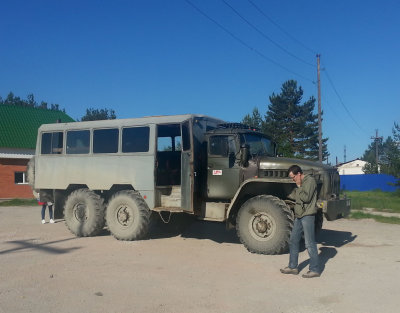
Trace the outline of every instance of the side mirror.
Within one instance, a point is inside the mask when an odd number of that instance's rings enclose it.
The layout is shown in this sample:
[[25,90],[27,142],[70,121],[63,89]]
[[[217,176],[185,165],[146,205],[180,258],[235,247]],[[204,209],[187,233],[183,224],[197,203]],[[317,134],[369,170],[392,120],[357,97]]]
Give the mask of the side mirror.
[[242,166],[247,167],[250,155],[250,148],[248,144],[243,144],[240,149],[241,154],[240,157],[240,162]]

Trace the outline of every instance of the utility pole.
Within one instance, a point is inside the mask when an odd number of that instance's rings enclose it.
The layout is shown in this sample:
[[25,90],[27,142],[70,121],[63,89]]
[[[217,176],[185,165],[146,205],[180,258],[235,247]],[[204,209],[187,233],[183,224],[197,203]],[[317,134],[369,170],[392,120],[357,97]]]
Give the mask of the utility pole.
[[321,104],[321,97],[320,78],[320,54],[318,54],[316,55],[317,59],[317,74],[318,94],[318,130],[319,150],[319,162],[323,163],[322,162],[322,131]]
[[379,167],[378,163],[379,159],[379,149],[378,151],[379,142],[383,139],[382,135],[380,138],[378,135],[378,129],[376,129],[376,133],[375,137],[371,137],[375,142],[375,146],[376,162],[378,173],[379,171]]
[[346,144],[344,147],[344,163],[346,163]]

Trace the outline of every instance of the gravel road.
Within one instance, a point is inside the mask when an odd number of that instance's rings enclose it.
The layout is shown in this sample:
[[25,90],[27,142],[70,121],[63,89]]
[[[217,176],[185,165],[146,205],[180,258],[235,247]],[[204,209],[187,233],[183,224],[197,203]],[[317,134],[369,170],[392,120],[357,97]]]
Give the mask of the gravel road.
[[[318,244],[323,270],[321,278],[307,279],[297,276],[280,274],[279,268],[287,265],[288,255],[267,256],[251,254],[240,244],[233,230],[227,231],[224,224],[194,220],[189,216],[175,215],[169,227],[153,227],[147,241],[124,242],[114,239],[106,229],[99,237],[77,238],[70,233],[61,219],[54,224],[41,224],[39,207],[0,207],[0,312],[56,312],[61,313],[90,312],[136,312],[169,312],[173,313],[220,312],[246,313],[251,312],[317,313],[338,312],[399,312],[400,300],[398,295],[400,284],[400,226],[378,223],[371,220],[341,220],[333,222],[324,221],[324,228],[319,235]],[[302,274],[308,269],[307,252],[303,251],[300,256]]]

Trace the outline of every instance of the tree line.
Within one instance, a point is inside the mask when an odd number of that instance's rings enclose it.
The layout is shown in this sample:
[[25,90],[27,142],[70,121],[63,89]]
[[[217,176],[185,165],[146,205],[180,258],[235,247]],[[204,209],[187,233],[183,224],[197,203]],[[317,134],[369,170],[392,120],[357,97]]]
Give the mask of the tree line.
[[[45,101],[37,102],[33,94],[28,94],[26,100],[18,96],[15,96],[13,92],[10,92],[4,100],[0,95],[0,105],[11,105],[29,107],[40,108],[49,110],[60,111],[66,114],[66,110],[64,108],[60,108],[59,104],[49,104]],[[116,117],[115,111],[112,109],[106,109],[108,108],[101,109],[87,108],[85,115],[77,119],[79,121],[103,120],[110,119],[115,119]]]
[[18,96],[15,96],[13,92],[10,92],[4,100],[0,95],[0,105],[12,105],[28,107],[40,108],[57,111],[61,111],[61,112],[65,113],[65,109],[61,109],[59,105],[60,104],[50,104],[50,106],[47,102],[43,101],[42,100],[39,104],[35,99],[35,98],[33,94],[28,94],[27,99],[23,99]]
[[[257,108],[253,109],[252,113],[245,115],[241,122],[262,131],[278,144],[278,154],[285,157],[303,158],[313,160],[318,160],[319,149],[318,134],[318,116],[314,112],[316,99],[312,96],[302,104],[304,91],[295,80],[288,80],[282,84],[280,93],[269,96],[269,102],[265,115],[261,114]],[[400,125],[395,122],[392,131],[393,137],[389,136],[385,140],[378,141],[378,161],[376,157],[376,141],[370,144],[361,159],[367,162],[363,170],[365,174],[383,173],[397,177],[400,186]],[[26,99],[21,98],[10,92],[4,100],[0,95],[0,105],[14,105],[66,112],[64,108],[60,108],[59,104],[49,104],[45,101],[37,102],[33,94],[28,94]],[[117,118],[114,110],[106,108],[102,109],[87,108],[85,114],[78,121],[104,120]],[[328,138],[322,138],[323,161],[327,160],[329,155],[327,147]]]
[[[281,91],[277,94],[273,93],[269,98],[269,103],[265,114],[263,117],[257,108],[254,108],[251,114],[248,114],[243,118],[242,123],[259,129],[274,140],[278,146],[278,153],[283,156],[318,160],[319,145],[318,138],[318,115],[313,113],[316,101],[314,97],[310,97],[306,102],[302,103],[303,91],[301,86],[297,86],[297,82],[293,80],[288,80],[282,84]],[[365,174],[370,174],[381,173],[391,175],[398,179],[397,185],[400,185],[400,125],[395,122],[392,131],[393,137],[389,136],[385,141],[378,141],[378,151],[379,159],[376,158],[376,141],[370,144],[361,159],[367,162],[363,170]],[[327,160],[329,154],[327,150],[327,144],[328,138],[323,138],[322,141],[323,160]]]
[[[389,136],[384,140],[379,140],[374,142],[370,144],[364,153],[361,159],[368,162],[363,168],[364,173],[369,174],[383,173],[394,176],[399,179],[398,184],[400,187],[400,125],[394,121],[394,125],[392,129],[392,133],[393,137]],[[376,152],[378,152],[378,160],[376,157]]]

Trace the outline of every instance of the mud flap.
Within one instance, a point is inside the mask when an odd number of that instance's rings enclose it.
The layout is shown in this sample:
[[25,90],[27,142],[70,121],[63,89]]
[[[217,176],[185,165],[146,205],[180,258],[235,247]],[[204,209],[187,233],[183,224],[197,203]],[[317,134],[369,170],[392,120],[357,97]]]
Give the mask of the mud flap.
[[350,214],[351,200],[347,198],[345,199],[333,199],[325,201],[324,200],[323,207],[323,211],[324,215],[328,221],[332,221],[342,217],[345,217]]

